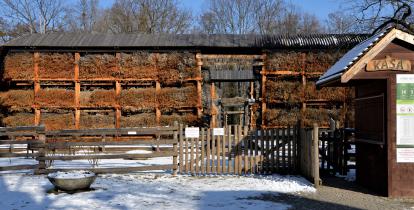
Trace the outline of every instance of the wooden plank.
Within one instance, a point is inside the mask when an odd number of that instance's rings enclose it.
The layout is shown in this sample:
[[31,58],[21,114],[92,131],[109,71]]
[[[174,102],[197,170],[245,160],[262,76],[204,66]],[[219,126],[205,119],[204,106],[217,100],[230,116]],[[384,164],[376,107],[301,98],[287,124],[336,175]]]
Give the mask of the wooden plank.
[[222,150],[221,148],[222,154],[222,172],[223,174],[227,172],[226,161],[226,144],[227,140],[226,142],[225,127],[224,129],[224,135],[222,137]]
[[0,145],[13,144],[38,144],[42,143],[42,141],[36,140],[0,140]]
[[36,160],[60,160],[64,161],[69,160],[75,160],[96,159],[127,159],[144,158],[165,157],[170,157],[174,155],[177,155],[177,153],[170,151],[166,151],[164,152],[156,152],[149,154],[116,154],[102,155],[98,154],[94,155],[76,155],[72,156],[68,155],[53,155],[42,157],[37,157]]
[[228,150],[227,148],[228,156],[228,163],[227,172],[228,174],[233,173],[234,169],[233,168],[232,160],[233,162],[232,154],[233,150],[232,143],[232,139],[231,126],[227,126],[225,131],[226,131],[227,136],[228,140]]
[[291,128],[289,125],[287,128],[288,136],[287,134],[288,148],[288,173],[291,174],[292,172],[292,141]]
[[264,157],[265,153],[265,137],[266,139],[265,129],[261,129],[261,134],[260,132],[261,136],[260,140],[261,144],[260,142],[261,148],[260,158],[261,166],[260,173],[263,174],[264,174],[265,170],[265,161]]
[[195,174],[198,175],[199,173],[199,162],[200,158],[199,153],[200,155],[199,148],[199,140],[197,137],[195,140],[194,138],[195,144]]
[[[174,143],[173,146],[173,153],[174,151],[173,160],[173,171],[172,175],[174,176],[177,175],[178,165],[177,155],[178,155],[177,143]],[[174,141],[178,141],[178,131],[174,131],[173,137]],[[178,124],[176,120],[174,123],[174,126],[178,126]]]
[[242,175],[242,144],[241,146],[242,142],[242,127],[240,124],[238,127],[238,145],[237,143],[238,147],[238,175]]
[[260,131],[258,128],[255,133],[255,151],[254,155],[255,163],[255,173],[259,173],[259,163],[258,165],[259,161],[259,144],[260,140],[259,142],[260,137],[259,133]]
[[34,169],[38,168],[38,165],[16,165],[14,166],[0,166],[0,171],[4,171],[19,170],[25,170]]
[[238,145],[239,143],[238,126],[234,126],[234,150],[233,148],[234,152],[234,174],[238,174],[239,161],[238,154],[238,148],[239,150]]
[[36,153],[13,153],[7,152],[3,152],[1,153],[0,154],[0,158],[18,157],[36,157],[39,155]]
[[193,138],[189,138],[190,152],[190,171],[191,175],[194,175],[195,173],[195,169],[194,164],[195,158],[194,153],[195,147],[194,149],[195,139]]
[[255,130],[254,132],[253,130],[251,138],[248,140],[250,140],[249,145],[250,164],[250,173],[255,173],[255,166],[254,159],[255,141],[257,135]]
[[282,164],[282,170],[280,170],[284,173],[286,173],[286,146],[285,148],[286,140],[286,129],[284,128],[283,127],[282,132],[281,146],[282,152],[282,160],[281,158]]
[[[160,107],[158,100],[156,100],[156,107],[155,105],[156,113],[156,121],[157,125],[160,125],[161,112]],[[158,81],[156,81],[156,98],[159,98],[160,97],[161,87],[160,82]]]
[[243,143],[244,149],[244,160],[243,162],[244,174],[247,175],[249,171],[249,161],[248,154],[249,146],[249,142],[248,127],[246,126],[244,126],[244,134],[243,139],[244,139]]
[[189,139],[187,138],[185,138],[185,147],[184,151],[185,155],[185,174],[188,174],[189,172],[189,168],[190,170],[189,165],[190,167],[189,161],[190,157],[189,146]]
[[206,138],[207,152],[206,156],[207,154],[206,163],[206,173],[209,174],[211,173],[211,165],[212,167],[211,158],[211,129],[207,129]]
[[275,172],[279,173],[280,169],[280,153],[279,155],[280,149],[280,143],[279,145],[280,141],[280,129],[278,128],[277,127],[275,131],[276,135],[275,137],[275,141],[276,145],[275,143],[276,158],[276,162],[275,166],[276,166]]
[[276,150],[275,149],[275,142],[276,138],[275,138],[277,134],[276,135],[276,131],[277,130],[273,129],[271,131],[271,144],[270,149],[271,155],[270,153],[271,157],[271,170],[269,170],[273,173],[274,173],[277,171],[275,170],[276,168],[275,151],[278,151]]
[[200,161],[201,161],[200,165],[201,169],[200,173],[204,175],[206,173],[205,160],[205,130],[203,127],[201,130],[201,157]]
[[215,137],[217,142],[216,147],[217,165],[217,174],[221,174],[222,173],[221,162],[221,136],[217,136]]
[[217,172],[216,164],[215,160],[216,162],[216,156],[215,158],[216,154],[216,138],[213,134],[213,130],[211,130],[210,136],[211,134],[211,138],[212,158],[211,157],[212,165],[212,173],[216,174]]
[[184,170],[184,165],[186,165],[186,162],[184,162],[184,154],[183,147],[184,141],[183,130],[183,126],[181,123],[179,126],[179,157],[179,168],[180,174],[183,174]]
[[[114,168],[88,168],[87,170],[91,171],[97,174],[110,173],[127,173],[137,171],[142,171],[163,170],[169,170],[173,168],[173,164],[167,164],[165,165],[160,165],[144,166],[134,167]],[[85,168],[55,168],[53,169],[48,169],[36,170],[37,175],[38,174],[45,174],[58,171],[62,171],[81,170],[85,170]]]
[[293,139],[292,144],[293,142],[292,159],[292,169],[294,173],[297,173],[297,155],[298,157],[297,150],[297,126],[294,126],[293,129]]
[[170,144],[179,143],[173,139],[169,140],[165,139],[162,139],[158,141],[156,140],[141,140],[121,141],[115,141],[95,142],[59,142],[51,143],[53,142],[48,142],[46,146],[49,148],[66,148],[72,146],[95,146],[116,145],[133,145],[138,144],[153,145],[158,143],[161,144]]

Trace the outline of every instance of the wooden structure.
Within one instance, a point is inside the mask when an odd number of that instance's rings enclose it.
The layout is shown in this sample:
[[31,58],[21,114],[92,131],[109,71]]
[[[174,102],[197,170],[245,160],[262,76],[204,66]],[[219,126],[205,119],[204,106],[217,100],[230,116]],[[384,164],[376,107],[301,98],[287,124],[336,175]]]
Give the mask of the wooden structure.
[[[397,113],[406,110],[397,105],[397,75],[413,75],[412,61],[413,57],[414,36],[398,29],[392,28],[374,35],[353,48],[347,53],[330,69],[320,79],[317,84],[321,86],[334,85],[347,85],[354,86],[356,90],[355,132],[356,146],[356,178],[359,183],[391,197],[414,197],[414,191],[414,158],[413,145],[398,145],[398,136],[401,132],[414,130],[413,124],[409,124],[410,120],[408,116],[405,127],[397,126]],[[412,136],[405,139],[409,141],[413,139]]]
[[[0,129],[0,134],[9,138],[0,141],[0,145],[10,145],[9,151],[0,152],[0,158],[17,157],[35,158],[38,164],[30,165],[20,165],[0,167],[0,171],[4,171],[28,169],[34,169],[36,173],[41,174],[58,171],[81,169],[76,163],[70,167],[60,168],[54,165],[54,161],[88,160],[90,164],[89,170],[99,173],[126,173],[136,171],[169,170],[174,174],[207,175],[211,174],[218,175],[231,174],[236,175],[281,173],[286,174],[301,174],[319,186],[318,135],[318,129],[317,125],[312,129],[302,129],[297,126],[285,128],[264,129],[249,131],[247,126],[230,126],[225,128],[223,133],[215,133],[214,129],[200,129],[199,136],[190,138],[185,135],[186,126],[175,124],[171,127],[161,128],[133,128],[111,129],[73,130],[50,131],[46,132],[44,127],[26,127],[6,128]],[[153,158],[156,157],[171,157],[171,164],[135,166],[118,166],[114,164],[109,167],[103,167],[98,164],[101,160],[118,159]],[[109,150],[108,146],[138,146],[140,145],[151,145],[157,148],[161,145],[168,146],[167,150],[155,149],[152,153],[142,154],[133,154],[120,151]],[[26,144],[28,153],[17,153],[12,150],[14,144]],[[121,141],[126,138],[130,141]]]
[[[6,43],[1,49],[3,66],[2,91],[5,102],[1,105],[7,112],[2,124],[8,126],[35,125],[46,124],[46,130],[100,128],[112,128],[171,125],[174,120],[184,124],[222,127],[233,124],[241,124],[251,129],[257,127],[269,128],[284,127],[295,124],[300,117],[310,126],[312,121],[319,120],[321,126],[326,126],[326,118],[333,117],[345,121],[352,106],[349,102],[346,91],[337,98],[327,98],[325,92],[316,92],[312,82],[340,57],[343,52],[361,41],[366,35],[319,35],[295,37],[227,35],[143,35],[71,34],[54,33],[28,35]],[[300,96],[290,100],[283,96],[284,82],[299,83],[288,94]],[[92,94],[95,99],[91,102],[86,104],[82,98]],[[19,99],[18,94],[25,94],[25,100]],[[186,90],[190,89],[188,96],[182,97]],[[181,103],[164,103],[168,100]],[[291,117],[284,113],[295,113]],[[99,125],[98,120],[104,123]]]

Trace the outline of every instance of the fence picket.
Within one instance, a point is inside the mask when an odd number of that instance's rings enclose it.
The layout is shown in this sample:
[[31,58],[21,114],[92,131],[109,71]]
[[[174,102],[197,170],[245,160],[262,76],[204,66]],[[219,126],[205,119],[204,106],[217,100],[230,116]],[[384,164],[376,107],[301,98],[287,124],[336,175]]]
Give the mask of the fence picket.
[[216,154],[216,138],[213,134],[213,130],[210,130],[212,131],[208,134],[211,135],[211,142],[212,154],[211,158],[212,162],[212,173],[216,174],[217,172],[216,164],[215,160],[216,162],[216,156],[215,158]]
[[190,171],[191,175],[194,175],[194,148],[195,150],[194,145],[194,138],[190,138]]
[[238,174],[238,137],[239,139],[238,132],[238,126],[234,126],[234,147],[233,151],[234,157],[234,174]]
[[292,172],[292,137],[291,128],[289,125],[287,129],[288,133],[288,173],[291,174]]
[[221,137],[219,136],[217,136],[215,137],[217,142],[216,145],[216,149],[217,155],[216,153],[217,161],[217,174],[221,174],[222,173],[221,162]]
[[226,137],[225,139],[226,135],[223,135],[222,138],[222,151],[221,149],[222,153],[222,173],[225,174],[227,170],[226,167]]
[[277,127],[276,132],[276,139],[275,137],[276,143],[276,170],[274,171],[279,172],[280,170],[280,152],[279,154],[280,150],[280,131]]
[[211,173],[211,165],[212,167],[211,158],[211,142],[210,133],[210,129],[207,129],[206,136],[207,146],[207,150],[206,148],[207,152],[206,167],[206,173],[209,174]]
[[200,168],[201,166],[200,172],[201,174],[205,174],[206,172],[205,163],[204,159],[205,161],[205,130],[203,127],[201,130],[201,153]]
[[238,147],[237,151],[238,155],[237,154],[238,160],[238,173],[236,174],[241,175],[242,175],[242,144],[241,146],[242,140],[242,126],[240,125],[238,125]]
[[271,155],[270,153],[271,157],[271,170],[270,168],[271,173],[274,173],[275,171],[275,167],[276,163],[275,158],[275,138],[276,134],[274,129],[272,129],[271,134],[271,151],[270,149]]
[[184,156],[183,149],[183,126],[181,123],[179,126],[179,154],[180,152],[179,159],[179,168],[180,174],[183,174],[184,173],[183,169],[184,171],[184,159],[183,154]]
[[228,169],[227,167],[228,171],[229,174],[234,172],[232,161],[233,161],[232,154],[233,150],[232,145],[232,131],[231,133],[232,129],[232,126],[228,126],[227,128],[228,140]]
[[189,139],[187,138],[185,138],[185,174],[188,174],[189,172],[189,157],[190,159],[189,146],[188,148],[189,144]]
[[199,172],[199,161],[200,159],[199,152],[200,154],[199,149],[199,140],[201,139],[197,138],[193,140],[195,140],[195,174],[198,174]]
[[243,142],[244,146],[244,159],[243,163],[244,173],[246,176],[248,173],[249,168],[248,153],[249,148],[249,144],[248,140],[249,142],[248,127],[246,126],[244,126],[244,144]]

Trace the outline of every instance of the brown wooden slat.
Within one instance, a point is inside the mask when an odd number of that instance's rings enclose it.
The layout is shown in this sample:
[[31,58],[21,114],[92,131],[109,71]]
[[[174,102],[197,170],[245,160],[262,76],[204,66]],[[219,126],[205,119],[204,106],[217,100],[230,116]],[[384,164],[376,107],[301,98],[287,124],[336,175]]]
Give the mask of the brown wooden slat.
[[217,173],[216,162],[215,163],[216,159],[216,143],[215,139],[216,139],[214,135],[213,134],[213,129],[210,130],[212,131],[208,134],[211,135],[211,144],[212,152],[211,150],[212,154],[211,158],[212,164],[212,173],[216,174]]
[[239,161],[238,154],[239,137],[238,132],[238,126],[234,126],[234,174],[238,174]]
[[184,148],[185,156],[185,174],[188,174],[189,172],[189,164],[190,166],[189,161],[190,157],[189,148],[189,139],[187,138],[183,139],[185,140],[185,150]]
[[288,167],[288,173],[290,174],[292,173],[291,168],[292,170],[292,142],[291,127],[289,126],[287,127],[288,137],[287,139],[288,143],[288,165],[287,163]]
[[249,167],[248,150],[249,149],[248,144],[249,141],[248,128],[247,126],[244,126],[244,139],[243,143],[244,147],[244,159],[243,163],[244,173],[245,175],[248,174]]
[[205,130],[203,127],[201,130],[201,144],[200,142],[201,146],[201,161],[200,165],[201,169],[200,173],[203,174],[207,173],[206,172],[205,155]]
[[100,155],[73,155],[75,156],[67,155],[54,155],[43,157],[39,157],[35,159],[37,160],[73,160],[94,159],[126,159],[143,158],[164,157],[170,157],[178,154],[174,152],[155,152],[151,154],[120,154]]
[[211,138],[210,133],[211,133],[210,129],[207,129],[206,137],[207,143],[206,142],[207,147],[207,151],[206,166],[206,173],[209,174],[211,173],[211,165],[212,167],[211,160]]
[[276,150],[275,149],[275,145],[276,133],[275,129],[272,129],[271,132],[271,150],[270,148],[271,155],[270,153],[271,157],[271,167],[270,171],[273,173],[274,173],[277,171],[275,170],[276,168],[275,151],[278,151]]
[[13,157],[36,157],[39,155],[36,153],[12,153],[6,152],[8,153],[0,153],[0,158],[4,158],[8,157],[6,158]]
[[221,148],[222,154],[222,172],[224,175],[227,171],[226,162],[226,141],[227,143],[225,132],[224,135],[222,137],[222,150]]
[[217,165],[217,174],[221,174],[222,173],[221,160],[221,136],[217,136],[215,137],[217,142],[216,145],[216,149]]
[[260,140],[259,130],[256,130],[255,135],[256,139],[255,140],[255,159],[254,157],[255,161],[255,173],[259,173],[259,164],[258,164],[260,160],[259,155],[259,138]]
[[281,148],[282,150],[282,169],[283,173],[286,173],[286,149],[285,145],[286,141],[286,130],[284,127],[282,130]]
[[190,150],[190,172],[193,176],[195,172],[194,161],[194,149],[195,139],[191,138],[189,138]]
[[261,136],[260,141],[261,149],[260,160],[261,164],[260,173],[263,174],[264,174],[265,168],[264,157],[265,149],[264,151],[265,147],[265,130],[263,129],[261,129],[261,134],[260,132]]
[[238,127],[238,145],[237,143],[238,147],[237,151],[238,153],[238,175],[242,175],[242,144],[241,146],[242,142],[242,127],[240,124]]
[[198,176],[199,172],[199,159],[200,161],[199,157],[200,159],[199,153],[200,155],[199,148],[199,138],[194,139],[195,141],[195,174],[197,174]]
[[181,123],[179,126],[179,154],[180,152],[179,157],[179,168],[180,174],[183,174],[184,172],[184,165],[186,165],[185,161],[184,163],[183,143],[184,145],[183,134],[183,126]]
[[228,166],[227,171],[230,175],[231,172],[232,174],[234,170],[232,162],[233,162],[232,153],[233,152],[232,139],[231,126],[227,126],[229,127],[226,127],[226,132],[228,136]]
[[[162,165],[144,166],[134,167],[114,168],[88,168],[87,170],[91,171],[98,174],[107,173],[127,173],[137,171],[141,171],[162,170],[169,170],[173,168],[172,164],[168,165]],[[85,170],[85,168],[58,168],[54,169],[49,169],[37,170],[36,173],[45,174],[52,172],[61,171],[81,170]]]
[[19,170],[23,170],[34,169],[38,168],[38,165],[16,165],[14,166],[0,166],[0,171],[4,171]]

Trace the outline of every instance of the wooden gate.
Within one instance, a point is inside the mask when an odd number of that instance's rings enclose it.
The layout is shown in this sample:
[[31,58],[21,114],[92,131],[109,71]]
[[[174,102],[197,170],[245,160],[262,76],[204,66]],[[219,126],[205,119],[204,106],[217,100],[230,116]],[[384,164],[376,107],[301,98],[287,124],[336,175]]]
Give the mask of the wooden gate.
[[352,137],[353,137],[354,129],[337,129],[333,130],[329,130],[320,132],[320,153],[321,172],[326,173],[334,174],[338,173],[341,175],[347,175],[348,169],[355,169],[355,163],[351,164],[355,161],[355,143]]
[[217,129],[201,129],[199,138],[186,138],[184,134],[184,130],[181,125],[179,131],[179,173],[197,175],[215,174],[219,175],[224,174],[234,174],[238,175],[253,174],[268,174],[275,173],[290,174],[297,173],[298,135],[298,127],[293,127],[247,131],[249,128],[236,125],[224,127],[224,133],[220,134]]

